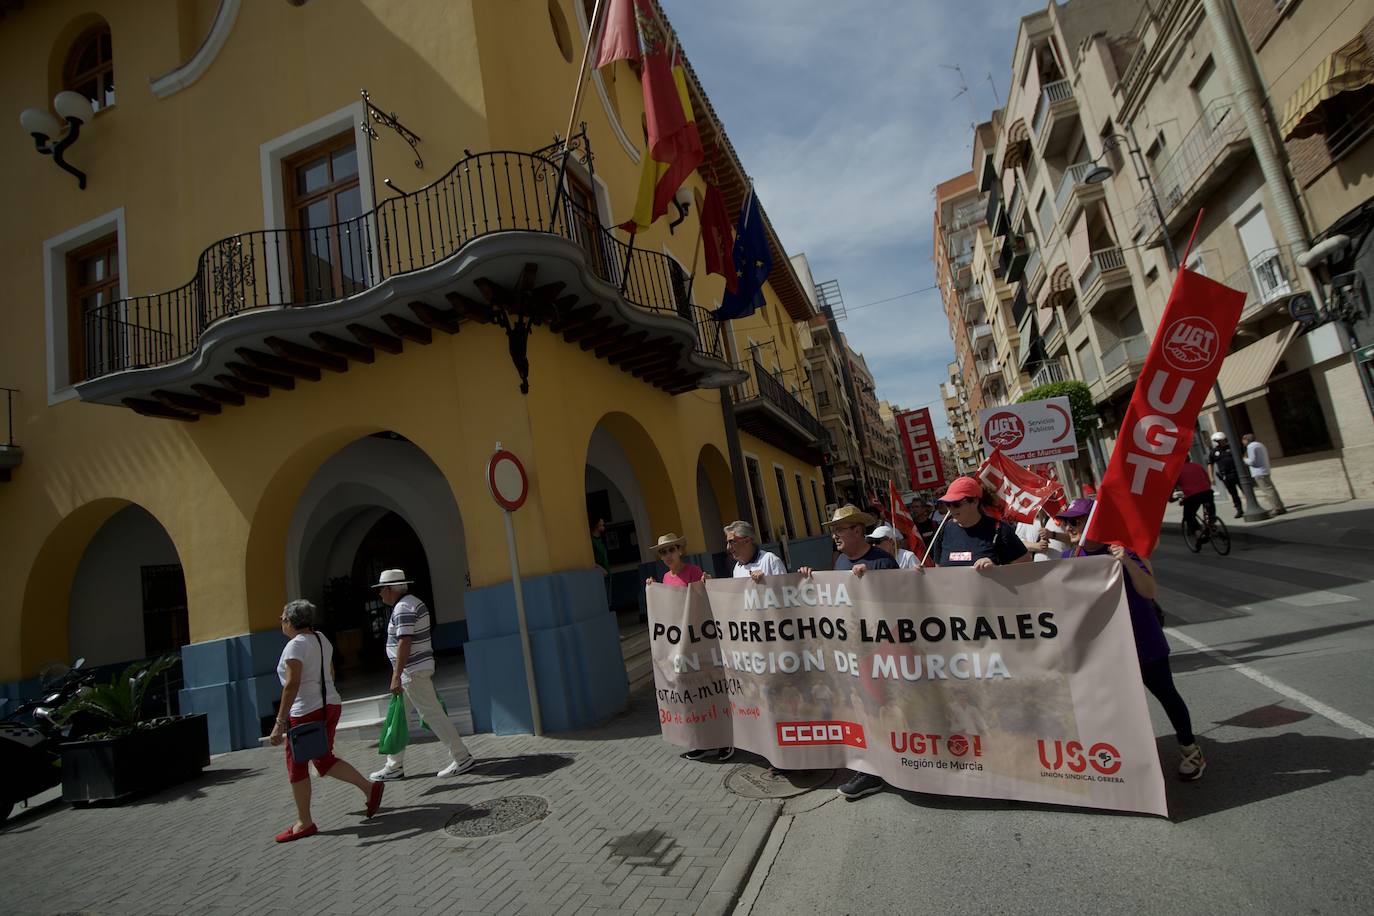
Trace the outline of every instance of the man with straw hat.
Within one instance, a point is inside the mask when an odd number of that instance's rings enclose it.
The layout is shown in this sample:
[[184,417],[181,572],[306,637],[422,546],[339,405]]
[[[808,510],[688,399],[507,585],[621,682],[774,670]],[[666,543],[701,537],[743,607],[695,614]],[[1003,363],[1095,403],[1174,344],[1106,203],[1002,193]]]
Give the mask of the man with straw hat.
[[[877,522],[876,518],[851,504],[838,507],[829,521],[823,523],[823,527],[829,528],[836,547],[839,552],[833,567],[836,571],[850,571],[856,576],[860,577],[870,570],[894,570],[900,568],[892,555],[869,542],[865,535],[865,529]],[[802,567],[798,571],[809,576],[813,570],[809,567]]]

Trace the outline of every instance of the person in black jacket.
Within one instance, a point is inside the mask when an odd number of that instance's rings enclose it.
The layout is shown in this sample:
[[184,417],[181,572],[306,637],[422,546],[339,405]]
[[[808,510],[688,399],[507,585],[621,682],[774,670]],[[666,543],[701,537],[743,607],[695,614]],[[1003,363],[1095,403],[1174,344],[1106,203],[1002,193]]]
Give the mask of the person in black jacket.
[[1226,434],[1218,431],[1211,436],[1212,445],[1207,461],[1213,484],[1219,477],[1232,497],[1236,519],[1244,516],[1239,487],[1239,473]]

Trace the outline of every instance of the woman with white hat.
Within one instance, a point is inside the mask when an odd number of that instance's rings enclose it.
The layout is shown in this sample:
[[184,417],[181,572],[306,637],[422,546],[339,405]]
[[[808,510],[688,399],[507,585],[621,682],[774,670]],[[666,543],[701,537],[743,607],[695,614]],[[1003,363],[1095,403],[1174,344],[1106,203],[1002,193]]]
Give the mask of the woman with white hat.
[[[686,587],[694,582],[701,581],[710,577],[697,565],[685,562],[683,558],[683,549],[686,539],[670,532],[659,538],[654,549],[659,558],[669,568],[663,577],[663,584],[675,587]],[[651,576],[646,581],[646,585],[653,584],[656,580]]]

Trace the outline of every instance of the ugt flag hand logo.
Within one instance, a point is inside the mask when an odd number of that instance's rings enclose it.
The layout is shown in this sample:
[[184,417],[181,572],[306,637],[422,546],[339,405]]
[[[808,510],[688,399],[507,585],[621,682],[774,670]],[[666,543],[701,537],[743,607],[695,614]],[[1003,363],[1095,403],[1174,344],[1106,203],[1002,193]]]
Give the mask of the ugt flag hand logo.
[[1165,359],[1172,367],[1182,372],[1193,372],[1209,366],[1219,354],[1217,329],[1206,319],[1195,315],[1175,321],[1166,332],[1162,352]]

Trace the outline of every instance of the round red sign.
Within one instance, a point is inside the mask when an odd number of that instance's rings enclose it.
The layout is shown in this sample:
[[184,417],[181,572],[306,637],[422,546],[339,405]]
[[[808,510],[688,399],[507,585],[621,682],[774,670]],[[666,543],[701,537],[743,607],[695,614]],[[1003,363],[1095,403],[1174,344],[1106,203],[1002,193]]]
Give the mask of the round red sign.
[[1012,450],[1021,444],[1025,436],[1025,430],[1022,421],[1016,414],[1004,411],[991,415],[986,422],[984,429],[984,438],[986,442],[999,449],[1005,451]]
[[505,510],[514,511],[522,506],[528,494],[528,479],[523,465],[514,453],[501,448],[493,454],[489,461],[487,472],[489,487],[495,501]]
[[1215,326],[1204,317],[1190,316],[1174,322],[1165,332],[1162,344],[1162,354],[1166,362],[1175,369],[1182,372],[1196,372],[1209,366],[1220,356],[1219,335]]

